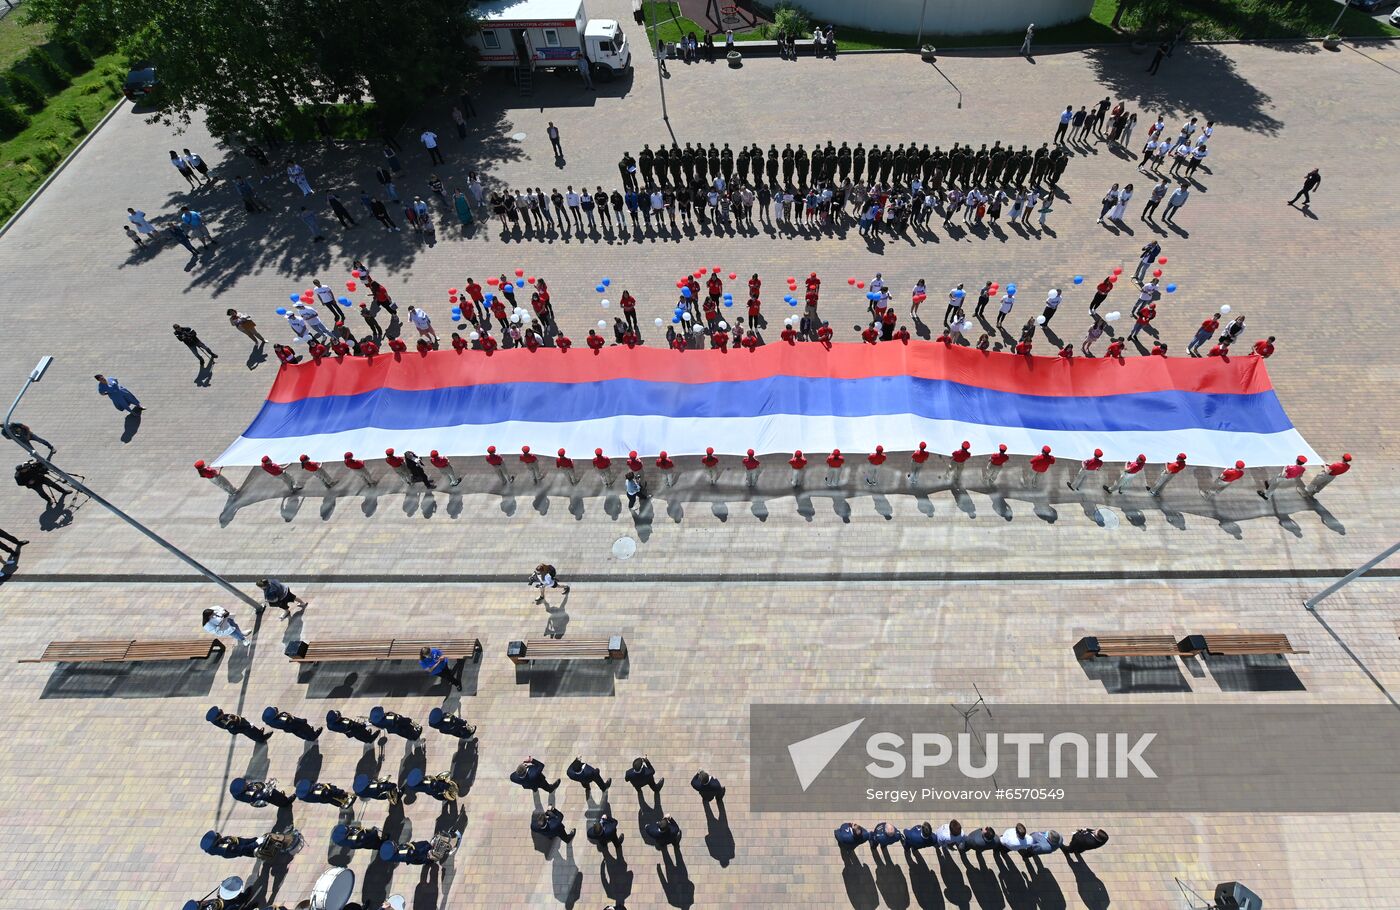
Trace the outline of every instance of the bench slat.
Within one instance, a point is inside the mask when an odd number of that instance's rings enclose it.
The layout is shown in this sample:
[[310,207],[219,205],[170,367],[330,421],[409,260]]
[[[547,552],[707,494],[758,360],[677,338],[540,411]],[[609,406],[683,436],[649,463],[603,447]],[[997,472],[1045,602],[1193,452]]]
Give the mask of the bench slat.
[[39,663],[133,662],[206,658],[212,653],[224,650],[216,639],[199,639],[84,641],[51,641],[40,658],[21,660],[20,663]]
[[305,653],[300,657],[290,658],[297,662],[316,662],[380,660],[418,660],[422,647],[436,647],[449,659],[473,656],[481,650],[479,639],[325,639],[305,643]]
[[[605,660],[627,657],[627,648],[620,635],[609,638],[577,639],[534,639],[512,642],[507,654],[514,663],[536,660],[591,659]],[[517,645],[524,653],[516,652]]]
[[1279,654],[1307,653],[1295,649],[1286,635],[1277,633],[1221,633],[1204,635],[1208,653],[1218,655]]

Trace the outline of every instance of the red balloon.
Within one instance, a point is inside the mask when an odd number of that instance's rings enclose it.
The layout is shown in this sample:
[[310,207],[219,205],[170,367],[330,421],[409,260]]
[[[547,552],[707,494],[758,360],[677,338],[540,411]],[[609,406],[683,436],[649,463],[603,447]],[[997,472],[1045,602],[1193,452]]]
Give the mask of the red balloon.
[[352,276],[357,279],[362,277],[360,270],[356,269],[352,271]]
[[686,282],[683,280],[678,280],[676,283],[677,288],[682,288],[686,286]]
[[721,270],[722,269],[718,266],[713,266],[712,269],[713,273],[718,274]]
[[1161,269],[1155,269],[1152,276],[1160,278],[1163,273]]
[[864,289],[865,285],[866,284],[862,281],[858,281],[855,286],[859,289]]
[[454,294],[449,296],[449,303],[455,303],[459,300],[458,295]]
[[851,277],[849,278],[848,279],[848,285],[854,286],[856,283],[856,278],[852,277]]
[[536,279],[533,275],[527,278],[527,282],[532,285],[536,284]]
[[694,277],[698,278],[703,277],[706,273],[706,269],[699,269],[694,273]]
[[1120,276],[1118,274],[1114,274],[1109,277],[1110,282],[1116,283]]
[[1168,261],[1167,257],[1163,256],[1158,259],[1159,264],[1165,265]]
[[458,295],[458,288],[449,288],[449,295],[454,297]]
[[789,276],[786,281],[790,284],[795,284],[796,280],[794,276]]
[[998,291],[1000,286],[996,283],[994,283],[989,287],[989,292],[994,293]]
[[356,290],[357,285],[355,281],[346,281],[346,287],[348,291],[353,292]]
[[729,280],[733,280],[737,279],[737,273],[733,272],[729,273]]
[[1113,275],[1119,275],[1123,271],[1123,267],[1116,267],[1113,271]]
[[524,272],[523,268],[518,268],[514,270],[517,277],[524,277]]
[[487,283],[491,286],[495,286],[499,284],[499,278],[492,277],[487,279]]

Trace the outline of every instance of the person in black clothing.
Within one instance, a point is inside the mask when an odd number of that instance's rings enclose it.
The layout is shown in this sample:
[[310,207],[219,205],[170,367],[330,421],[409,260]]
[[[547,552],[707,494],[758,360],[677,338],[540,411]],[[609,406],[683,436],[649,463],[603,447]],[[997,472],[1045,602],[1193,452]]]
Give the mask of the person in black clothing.
[[173,335],[188,347],[203,367],[205,363],[201,351],[208,353],[210,365],[218,357],[198,336],[193,328],[173,324]]
[[715,47],[712,35],[707,30],[703,41],[707,62],[713,63],[715,58]]
[[1148,73],[1155,75],[1158,71],[1163,60],[1170,51],[1166,42],[1161,42],[1156,50],[1152,61],[1148,69]]
[[1103,829],[1096,829],[1082,828],[1077,831],[1067,843],[1062,844],[1061,848],[1066,854],[1077,855],[1087,851],[1097,849],[1107,843],[1109,836]]
[[1310,204],[1310,193],[1318,187],[1322,181],[1319,170],[1315,168],[1307,174],[1301,188],[1289,202],[1290,206],[1295,205],[1299,198],[1303,198],[1303,208],[1307,208]]

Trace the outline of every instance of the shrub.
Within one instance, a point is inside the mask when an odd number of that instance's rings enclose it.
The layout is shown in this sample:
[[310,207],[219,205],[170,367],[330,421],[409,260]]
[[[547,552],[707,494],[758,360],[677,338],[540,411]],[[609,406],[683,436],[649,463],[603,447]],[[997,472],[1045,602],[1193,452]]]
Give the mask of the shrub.
[[36,154],[40,160],[47,169],[52,169],[61,161],[63,156],[62,152],[53,142],[49,142],[40,148]]
[[63,111],[61,115],[63,119],[73,125],[75,135],[84,135],[87,131],[87,126],[82,117],[80,112],[75,108],[70,108]]
[[60,67],[47,50],[41,47],[36,47],[25,57],[25,62],[41,75],[43,79],[56,89],[60,89],[70,84],[72,77],[67,71]]
[[45,108],[46,94],[35,80],[27,75],[10,69],[3,78],[10,93],[20,105],[31,112],[37,112]]
[[25,129],[29,124],[30,120],[27,114],[22,111],[6,99],[0,99],[0,137],[9,137],[17,134]]
[[784,3],[779,5],[775,10],[773,26],[776,30],[785,32],[789,35],[806,36],[811,33],[811,22],[805,11],[798,7]]
[[75,42],[66,42],[61,46],[64,54],[67,59],[77,65],[79,71],[85,72],[93,67],[95,62],[93,56],[82,44]]

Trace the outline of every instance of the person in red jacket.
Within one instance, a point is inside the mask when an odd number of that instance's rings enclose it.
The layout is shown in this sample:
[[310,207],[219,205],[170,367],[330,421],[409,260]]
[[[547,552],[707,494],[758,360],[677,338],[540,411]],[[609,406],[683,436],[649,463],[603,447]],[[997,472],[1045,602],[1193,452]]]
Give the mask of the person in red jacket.
[[1150,353],[1151,356],[1167,357],[1168,345],[1165,343],[1159,341],[1154,343],[1153,347]]
[[808,311],[815,312],[818,306],[819,293],[814,289],[810,289],[806,292],[805,299],[806,307]]
[[806,466],[808,462],[803,453],[799,448],[788,461],[789,464],[792,469],[791,484],[794,488],[798,488],[802,486]]
[[1099,471],[1104,463],[1102,459],[1103,453],[1102,449],[1096,448],[1092,457],[1082,461],[1080,469],[1072,481],[1067,482],[1067,487],[1073,491],[1079,491],[1083,483],[1090,473]]
[[343,338],[337,338],[331,346],[333,352],[338,360],[342,360],[351,354],[351,349],[348,343]]
[[[487,453],[485,457],[486,462],[495,469],[503,484],[509,485],[513,480],[504,467],[504,459],[498,455],[495,445],[489,445],[487,448]],[[436,449],[431,455],[437,456]],[[434,464],[436,464],[436,458],[434,458]]]
[[366,339],[360,342],[360,353],[364,356],[371,359],[380,353],[379,345],[373,339]]
[[1179,453],[1176,459],[1165,464],[1162,471],[1157,479],[1148,490],[1149,494],[1155,497],[1160,496],[1162,490],[1168,482],[1187,468],[1186,453]]
[[299,456],[299,462],[302,470],[309,474],[317,477],[322,483],[327,490],[333,488],[333,482],[330,478],[328,472],[322,470],[322,463],[310,459],[308,455],[304,454]]
[[1126,491],[1128,486],[1143,470],[1147,460],[1145,454],[1141,454],[1134,460],[1130,460],[1125,463],[1118,479],[1113,486],[1103,485],[1104,491],[1111,494],[1120,494]]
[[1114,283],[1111,278],[1106,278],[1096,286],[1095,293],[1090,305],[1089,310],[1091,314],[1096,313],[1098,308],[1104,300],[1113,289]]
[[707,447],[706,452],[701,461],[707,472],[711,485],[716,484],[719,478],[719,458],[715,455],[713,447]]
[[664,480],[664,485],[670,487],[674,485],[675,479],[674,463],[665,450],[661,450],[658,457],[655,462],[656,466],[662,473]]
[[1015,353],[1019,355],[1030,355],[1033,347],[1033,343],[1031,340],[1028,339],[1019,341],[1015,347]]
[[539,336],[532,330],[527,330],[525,334],[525,345],[528,351],[532,353],[536,352],[542,345]]
[[1187,345],[1188,356],[1200,358],[1199,348],[1212,337],[1219,328],[1221,313],[1217,312],[1202,322],[1192,340]]
[[931,454],[928,450],[926,442],[921,441],[916,449],[911,455],[912,469],[910,475],[911,482],[916,480],[924,465],[929,459]]
[[758,297],[753,297],[748,301],[747,308],[750,328],[759,329],[767,328],[768,324],[766,318],[762,315],[761,310],[762,302]]
[[1039,488],[1045,475],[1054,464],[1056,460],[1051,454],[1051,447],[1047,445],[1042,447],[1041,453],[1029,459],[1029,466],[1031,470],[1030,483],[1031,488]]
[[994,486],[1000,473],[1010,457],[1007,453],[1008,445],[999,443],[998,451],[990,455],[984,469],[984,481],[987,486]]
[[952,341],[951,335],[947,331],[943,331],[934,339],[935,343],[941,343],[947,348],[951,347]]
[[[445,475],[451,488],[460,485],[462,479],[455,471],[449,460],[440,454],[438,450],[434,449],[430,452],[429,460],[432,465]],[[491,446],[488,451],[495,449]]]
[[824,321],[816,331],[818,342],[828,349],[830,349],[834,332],[827,323]]
[[482,351],[489,356],[498,348],[498,344],[492,336],[488,334],[482,333],[479,340],[480,346]]
[[1244,476],[1246,465],[1244,461],[1240,460],[1235,462],[1234,466],[1223,469],[1218,475],[1211,488],[1202,494],[1208,499],[1213,498],[1230,485]]
[[394,338],[389,340],[388,344],[391,351],[396,354],[401,355],[407,351],[407,344],[400,338]]
[[795,347],[798,334],[793,328],[791,323],[786,323],[780,334],[781,340]]
[[1068,344],[1059,349],[1057,356],[1061,359],[1070,360],[1073,358],[1074,354],[1072,345]]
[[953,451],[950,457],[952,462],[949,474],[950,485],[955,488],[959,487],[963,471],[967,462],[971,456],[971,442],[964,440],[960,447]]
[[622,334],[622,342],[628,349],[635,349],[638,342],[638,336],[634,331],[629,328]]
[[505,303],[499,296],[492,299],[491,307],[491,311],[499,326],[504,330],[509,321],[509,315]]
[[761,463],[755,456],[755,450],[750,447],[741,462],[746,472],[745,477],[745,485],[751,489],[755,487],[758,473]]
[[619,303],[625,320],[630,327],[640,336],[640,329],[636,313],[636,299],[625,289],[621,296]]
[[723,283],[718,273],[712,273],[707,282],[706,287],[708,293],[711,298],[717,300],[722,296],[723,290]]
[[313,340],[308,347],[308,352],[315,363],[319,364],[323,358],[327,356],[328,350],[326,346],[320,342]]
[[555,347],[562,353],[566,353],[572,345],[572,340],[565,335],[561,334],[555,337]]
[[1334,462],[1324,467],[1322,471],[1303,490],[1304,494],[1310,498],[1315,496],[1338,476],[1350,470],[1352,458],[1351,454],[1343,453],[1340,461]]
[[615,479],[611,466],[611,459],[604,454],[602,448],[595,448],[595,453],[591,463],[599,473],[605,487],[611,487]]
[[889,341],[893,339],[893,334],[898,322],[898,317],[893,307],[887,307],[881,316],[882,334],[881,339],[885,341]]
[[355,473],[362,478],[364,487],[373,488],[377,486],[377,480],[364,461],[355,458],[352,452],[348,451],[344,454],[343,462],[347,469]]
[[677,351],[685,351],[688,346],[688,342],[684,333],[678,333],[672,340],[670,346],[673,349]]
[[1138,334],[1150,325],[1156,314],[1156,309],[1155,304],[1150,303],[1141,307],[1137,313],[1134,325],[1128,336],[1128,341],[1135,341]]
[[723,353],[727,353],[729,342],[729,333],[722,328],[718,328],[711,334],[711,341],[712,347],[718,349]]
[[867,455],[868,467],[865,478],[867,485],[873,487],[877,485],[876,473],[878,468],[886,462],[887,458],[882,445],[877,445],[874,452]]
[[411,486],[413,481],[406,465],[406,460],[402,457],[398,456],[393,448],[387,448],[385,451],[385,460],[387,465],[397,474],[401,477],[406,484]]
[[1271,500],[1278,490],[1286,483],[1297,486],[1301,493],[1304,489],[1301,480],[1307,460],[1306,456],[1299,455],[1293,464],[1285,466],[1275,478],[1271,481],[1266,480],[1263,490],[1256,491],[1260,497],[1266,500]]
[[872,345],[876,344],[879,338],[879,333],[875,327],[873,322],[862,331],[861,336],[863,342]]
[[587,346],[597,355],[605,345],[603,337],[598,335],[595,329],[589,329],[586,341]]
[[571,484],[577,484],[579,480],[574,461],[566,455],[566,450],[562,447],[557,450],[556,464],[556,468],[564,472],[568,478]]
[[749,298],[756,298],[760,296],[762,283],[757,273],[754,273],[748,281]]
[[636,475],[639,482],[644,481],[643,477],[645,466],[638,456],[637,450],[630,450],[625,461],[628,470]]
[[821,282],[816,273],[812,271],[805,281],[805,287],[808,292],[820,291],[819,290]]
[[199,476],[209,480],[228,494],[233,494],[237,491],[230,481],[225,478],[219,470],[208,466],[203,459],[195,461],[194,466]]
[[1119,338],[1115,338],[1109,345],[1103,356],[1106,359],[1116,359],[1121,361],[1123,358],[1123,352],[1125,344],[1123,340]]
[[1229,351],[1229,344],[1228,340],[1221,340],[1209,350],[1208,357],[1219,357],[1228,359]]
[[759,346],[759,340],[755,332],[749,330],[745,335],[741,342],[742,346],[751,353]]
[[1261,357],[1266,359],[1274,353],[1275,349],[1274,342],[1276,336],[1268,336],[1268,338],[1256,341],[1253,346],[1253,353]]
[[838,485],[840,478],[841,470],[845,461],[839,449],[833,449],[832,453],[826,458],[828,469],[825,480],[827,487],[833,487]]
[[538,464],[538,457],[532,453],[530,445],[523,445],[518,459],[530,472],[535,483],[539,483],[542,478],[542,474]]
[[268,456],[265,455],[261,457],[260,466],[266,473],[281,480],[286,486],[289,492],[296,492],[301,489],[286,472],[284,467],[275,462]]
[[459,354],[469,349],[470,343],[457,332],[453,332],[451,338],[451,343],[454,350]]
[[910,341],[910,334],[906,327],[902,325],[893,333],[892,339],[903,343],[904,345],[908,345]]

